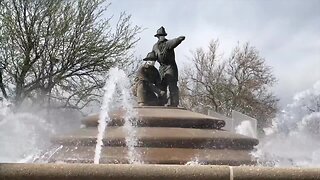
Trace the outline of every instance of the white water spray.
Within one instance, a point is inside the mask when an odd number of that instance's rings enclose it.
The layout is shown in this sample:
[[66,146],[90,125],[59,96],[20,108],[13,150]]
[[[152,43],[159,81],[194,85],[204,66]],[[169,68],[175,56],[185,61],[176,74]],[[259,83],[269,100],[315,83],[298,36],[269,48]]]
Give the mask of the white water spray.
[[187,162],[185,165],[195,166],[198,165],[202,165],[204,164],[200,162],[197,156],[192,160]]
[[304,167],[320,167],[320,140],[319,142],[320,134],[320,81],[315,84],[313,88],[307,90],[300,93],[296,94],[293,100],[293,103],[288,105],[287,108],[274,119],[271,127],[264,129],[266,136],[261,139],[256,151],[252,154],[257,157],[262,165],[281,167],[295,166]]
[[242,121],[240,125],[235,128],[236,133],[240,134],[254,138],[258,138],[256,137],[256,133],[255,129],[250,121],[246,120],[244,121]]
[[99,164],[100,157],[101,151],[103,144],[103,139],[105,132],[106,127],[109,121],[110,121],[109,112],[109,107],[112,100],[113,95],[115,92],[116,88],[116,84],[119,80],[119,76],[117,75],[118,69],[114,68],[109,71],[109,76],[103,89],[105,91],[103,99],[103,102],[99,116],[98,126],[97,145],[96,143],[94,162],[95,164]]
[[136,133],[133,127],[135,124],[134,119],[135,113],[133,108],[133,104],[132,97],[130,91],[130,83],[125,73],[117,68],[111,68],[108,74],[108,78],[104,87],[105,94],[104,92],[103,102],[100,113],[99,118],[97,141],[95,152],[94,163],[99,164],[101,154],[101,150],[103,145],[103,138],[106,133],[105,131],[110,120],[109,114],[110,110],[115,109],[118,101],[120,104],[118,108],[122,108],[125,112],[124,121],[125,119],[124,129],[126,129],[127,136],[126,137],[126,142],[128,149],[128,162],[133,163],[139,162],[139,158],[137,153],[135,152],[134,148],[137,144]]
[[39,117],[29,113],[7,113],[2,119],[0,125],[0,162],[12,163],[19,162],[33,162],[40,157],[43,150],[47,148],[50,144],[50,136],[54,133],[52,126],[43,119]]
[[71,111],[65,111],[57,110],[58,114],[58,117],[56,112],[51,114],[55,114],[54,119],[50,121],[50,116],[48,116],[48,109],[43,109],[36,105],[31,106],[28,104],[22,104],[19,110],[15,108],[16,112],[12,112],[13,106],[9,101],[5,100],[0,101],[0,162],[13,163],[46,163],[50,157],[61,149],[61,147],[53,146],[51,143],[50,139],[54,134],[68,132],[72,129],[78,128],[80,124],[78,117],[75,117],[76,113],[72,113]]
[[123,82],[122,93],[123,96],[122,101],[122,106],[125,112],[124,121],[125,119],[124,128],[126,131],[126,136],[125,141],[126,139],[126,145],[128,149],[128,153],[127,158],[129,163],[132,164],[138,164],[142,163],[140,155],[136,150],[135,148],[138,144],[137,134],[136,129],[133,127],[136,126],[136,121],[134,121],[138,118],[137,113],[133,108],[133,101],[131,91],[127,90],[130,89],[130,83],[128,79],[125,79],[127,80]]

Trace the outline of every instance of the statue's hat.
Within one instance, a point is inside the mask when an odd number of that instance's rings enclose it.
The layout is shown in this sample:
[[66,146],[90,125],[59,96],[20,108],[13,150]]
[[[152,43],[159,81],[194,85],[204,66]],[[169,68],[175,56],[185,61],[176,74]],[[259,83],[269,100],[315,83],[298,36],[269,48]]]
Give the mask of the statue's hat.
[[162,36],[166,36],[167,34],[165,31],[165,29],[162,25],[157,31],[158,32],[154,35],[155,37]]
[[157,59],[157,57],[154,51],[150,52],[149,52],[146,57],[146,58],[143,59],[143,61],[156,61]]

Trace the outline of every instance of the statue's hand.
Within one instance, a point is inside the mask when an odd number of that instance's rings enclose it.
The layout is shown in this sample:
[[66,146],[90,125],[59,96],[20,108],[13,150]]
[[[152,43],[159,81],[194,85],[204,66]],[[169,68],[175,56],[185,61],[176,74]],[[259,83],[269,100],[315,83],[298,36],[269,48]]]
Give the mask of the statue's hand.
[[166,91],[160,91],[160,96],[163,97],[166,95]]
[[179,36],[178,39],[182,41],[185,40],[185,36]]

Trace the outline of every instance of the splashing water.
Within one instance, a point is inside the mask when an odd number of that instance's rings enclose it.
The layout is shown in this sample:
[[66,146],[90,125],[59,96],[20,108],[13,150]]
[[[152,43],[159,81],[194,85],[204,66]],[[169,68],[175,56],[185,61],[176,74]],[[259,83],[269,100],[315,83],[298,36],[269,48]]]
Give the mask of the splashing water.
[[133,108],[133,102],[132,97],[130,91],[130,83],[125,73],[117,68],[111,68],[108,74],[108,78],[104,87],[105,94],[104,92],[103,102],[99,116],[99,121],[98,129],[97,142],[95,152],[94,163],[99,164],[101,154],[101,150],[103,145],[103,139],[106,132],[107,126],[111,119],[110,119],[109,115],[109,111],[116,108],[116,102],[120,103],[120,107],[117,108],[122,108],[125,112],[124,120],[125,120],[124,128],[126,131],[126,142],[128,149],[128,159],[129,163],[134,163],[139,162],[139,157],[137,152],[136,152],[134,147],[137,145],[136,132],[133,127],[135,124],[134,118],[136,114]]
[[293,103],[288,105],[287,107],[283,112],[279,113],[272,123],[272,127],[264,129],[266,136],[261,139],[256,151],[252,154],[258,158],[262,166],[263,165],[281,167],[293,166],[306,167],[320,167],[320,140],[319,142],[320,134],[320,80],[312,88],[299,93],[294,96]]
[[103,89],[104,89],[105,93],[104,92],[103,102],[99,116],[98,124],[99,122],[98,129],[97,142],[95,150],[94,162],[95,164],[99,164],[100,157],[101,151],[103,144],[103,139],[105,132],[106,127],[108,123],[110,120],[110,118],[108,114],[109,112],[109,108],[112,98],[114,91],[115,93],[116,87],[116,82],[119,81],[117,74],[116,74],[118,70],[116,69],[111,69],[109,72],[109,76]]
[[126,139],[125,137],[127,148],[128,146],[128,156],[127,158],[130,164],[138,164],[142,163],[140,155],[136,150],[135,148],[138,144],[138,140],[136,134],[137,134],[136,129],[133,127],[136,126],[137,113],[133,108],[133,101],[131,91],[127,90],[130,89],[130,83],[127,77],[125,82],[124,80],[122,91],[122,96],[123,94],[122,102],[123,108],[125,112],[124,121],[125,119],[124,128],[126,131]]
[[246,120],[244,121],[242,121],[240,125],[238,125],[235,129],[236,133],[251,137],[256,138],[258,137],[256,137],[256,133],[255,129],[250,121]]
[[[27,104],[22,105],[19,110],[15,109],[17,112],[12,112],[13,106],[9,101],[5,100],[0,101],[0,162],[23,163],[46,163],[52,155],[61,149],[61,147],[53,146],[51,143],[50,138],[54,135],[58,133],[68,132],[72,129],[78,128],[79,124],[78,118],[71,118],[75,115],[67,111],[58,111],[60,115],[54,114],[54,121],[50,121],[51,117],[47,115],[48,109],[39,108],[36,104],[31,107]],[[65,115],[68,115],[67,121]],[[21,112],[22,109],[25,112]]]
[[44,149],[46,149],[50,144],[49,137],[54,133],[51,125],[43,119],[39,117],[29,113],[17,113],[15,114],[8,111],[7,110],[7,114],[0,119],[0,162],[13,162],[11,163],[17,162],[24,163],[29,162],[33,162],[40,157],[40,155]]
[[46,151],[40,156],[36,159],[34,160],[38,163],[47,163],[52,156],[56,153],[60,151],[64,146],[62,145],[57,145],[50,148],[50,149]]
[[200,162],[197,156],[192,160],[187,162],[185,165],[195,166],[196,165],[202,165],[204,164]]

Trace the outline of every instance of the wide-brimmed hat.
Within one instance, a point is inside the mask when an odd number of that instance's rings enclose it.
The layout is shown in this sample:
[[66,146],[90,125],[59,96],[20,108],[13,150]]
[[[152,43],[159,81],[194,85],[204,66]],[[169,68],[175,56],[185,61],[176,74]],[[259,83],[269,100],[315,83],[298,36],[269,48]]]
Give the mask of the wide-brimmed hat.
[[162,36],[166,36],[167,34],[165,31],[165,29],[162,25],[157,31],[158,32],[154,35],[155,37]]
[[146,57],[146,58],[143,59],[143,61],[156,61],[157,59],[157,57],[154,51],[150,52],[149,52]]

